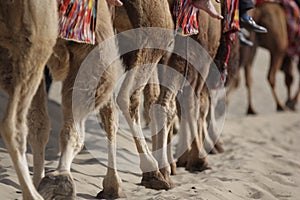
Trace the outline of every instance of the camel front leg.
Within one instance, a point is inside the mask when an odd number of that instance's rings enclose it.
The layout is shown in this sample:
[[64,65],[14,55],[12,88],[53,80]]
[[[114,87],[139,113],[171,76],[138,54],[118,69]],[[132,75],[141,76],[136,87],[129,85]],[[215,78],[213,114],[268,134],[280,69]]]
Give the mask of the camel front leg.
[[[139,105],[140,97],[143,91],[144,87],[147,83],[154,69],[155,65],[151,64],[145,65],[141,68],[137,63],[134,68],[129,71],[126,75],[125,79],[122,84],[120,91],[118,95],[117,100],[118,105],[122,112],[129,126],[137,148],[137,150],[140,156],[140,167],[143,173],[142,185],[149,188],[158,189],[169,189],[170,187],[168,183],[164,179],[158,169],[158,164],[149,148],[144,137],[140,122],[139,111]],[[138,50],[142,54],[146,50]],[[148,62],[151,63],[157,63],[159,59],[154,62]],[[150,51],[148,51],[151,55]]]
[[[292,110],[296,110],[296,106],[299,100],[300,96],[300,81],[299,84],[298,89],[294,97],[292,98],[293,97],[288,98],[287,103],[286,101],[286,106]],[[294,77],[293,76],[292,66],[291,64],[291,68],[287,74],[285,71],[286,81],[287,79],[289,80]],[[300,61],[298,61],[298,71],[300,75]],[[287,85],[288,89],[292,87]],[[290,84],[292,84],[291,82]]]
[[[192,139],[192,143],[190,144],[191,148],[191,149],[188,155],[188,159],[186,169],[192,172],[195,171],[202,171],[208,168],[208,165],[205,157],[207,155],[204,149],[203,140],[204,142],[203,133],[203,120],[205,120],[202,115],[201,117],[200,114],[200,106],[202,106],[202,104],[200,104],[193,91],[185,91],[183,95],[184,95],[185,99],[183,102],[185,109],[182,117],[184,117],[187,119],[188,125],[190,128],[190,132],[186,132],[185,134],[189,134],[191,139]],[[200,124],[199,122],[200,119]]]
[[36,188],[37,188],[41,180],[44,176],[44,169],[45,151],[46,145],[48,141],[50,129],[50,120],[48,115],[47,104],[47,95],[45,89],[45,82],[43,79],[40,84],[37,92],[34,97],[30,107],[27,119],[28,119],[28,124],[29,130],[28,141],[32,150],[33,156],[33,182]]
[[67,78],[63,83],[62,94],[62,99],[63,125],[60,134],[60,154],[59,164],[56,171],[48,173],[46,175],[42,180],[40,184],[38,189],[43,198],[48,199],[76,199],[75,183],[71,174],[71,165],[74,158],[81,150],[83,146],[85,132],[84,127],[85,118],[90,111],[87,106],[82,103],[76,106],[72,107],[73,100],[74,100],[72,95],[73,89],[68,86],[74,86],[74,81],[78,70],[73,70],[74,74],[70,73]]
[[[39,81],[27,81],[27,85],[16,85],[13,92],[10,96],[8,101],[9,101],[7,108],[6,113],[0,127],[0,131],[4,140],[18,176],[19,182],[21,186],[23,195],[23,199],[28,200],[35,199],[43,199],[36,190],[34,186],[31,178],[29,172],[28,165],[26,157],[26,145],[28,130],[26,122],[27,122],[26,118],[30,103],[33,96],[36,88],[35,84],[38,85]],[[38,76],[41,78],[43,73],[41,71],[34,80],[38,80]]]
[[107,134],[108,140],[108,162],[107,173],[103,181],[103,189],[99,194],[98,192],[97,198],[104,199],[108,199],[125,198],[126,196],[122,190],[122,181],[117,172],[116,153],[117,148],[116,145],[116,137],[117,137],[116,133],[118,129],[118,114],[117,114],[113,100],[111,100],[101,109],[100,110],[100,116],[105,130]]
[[[298,90],[294,98],[295,105],[299,102],[300,94],[300,80],[299,83]],[[298,61],[298,71],[300,75],[300,61]]]
[[148,82],[143,91],[144,97],[144,107],[143,114],[145,122],[145,126],[148,126],[150,123],[151,119],[149,113],[150,109],[152,105],[157,99],[159,95],[160,90],[159,87],[159,82],[158,77],[157,70],[154,70],[151,77]]
[[278,111],[283,111],[287,109],[281,101],[278,94],[276,90],[276,74],[280,68],[283,60],[283,58],[282,54],[277,54],[273,52],[272,54],[271,52],[271,59],[270,66],[268,74],[268,80],[274,97],[276,102],[277,110]]

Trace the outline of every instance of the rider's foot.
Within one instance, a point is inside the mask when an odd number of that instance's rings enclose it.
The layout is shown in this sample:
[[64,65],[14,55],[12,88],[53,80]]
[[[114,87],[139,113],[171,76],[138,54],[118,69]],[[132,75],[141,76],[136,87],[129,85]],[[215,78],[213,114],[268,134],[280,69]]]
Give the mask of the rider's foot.
[[192,3],[195,7],[205,11],[206,12],[212,17],[218,19],[223,19],[223,16],[218,13],[212,3],[211,0],[193,0]]

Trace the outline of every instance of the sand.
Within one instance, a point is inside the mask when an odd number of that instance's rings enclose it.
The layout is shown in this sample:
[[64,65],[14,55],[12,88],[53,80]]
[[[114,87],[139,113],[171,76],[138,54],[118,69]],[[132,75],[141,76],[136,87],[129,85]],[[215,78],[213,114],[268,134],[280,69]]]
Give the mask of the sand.
[[[128,199],[191,199],[216,200],[261,199],[266,200],[270,199],[295,200],[300,199],[300,138],[299,134],[300,126],[300,106],[297,107],[298,112],[289,112],[279,113],[275,111],[275,103],[266,79],[269,59],[268,53],[264,50],[260,49],[254,63],[254,90],[254,106],[260,115],[254,116],[245,116],[247,101],[243,78],[239,88],[231,96],[224,128],[221,136],[224,144],[225,152],[217,155],[209,155],[207,159],[212,169],[199,173],[190,173],[181,168],[177,169],[178,174],[172,177],[176,187],[168,191],[159,191],[147,189],[139,185],[141,178],[141,172],[139,168],[139,161],[126,123],[122,120],[118,134],[118,161],[119,174],[123,181],[123,187]],[[92,115],[87,122],[87,136],[85,149],[77,156],[72,165],[72,172],[76,183],[78,199],[93,199],[102,188],[102,181],[106,171],[106,140],[103,133],[98,126],[95,119]],[[49,111],[51,118],[52,127],[50,139],[47,147],[46,170],[53,170],[57,165],[58,138],[61,121],[59,98],[59,82],[51,90],[49,104]],[[0,137],[0,191],[1,199],[22,199],[21,192],[14,169],[2,139]],[[285,99],[286,95],[282,74],[278,74],[278,86],[281,98]],[[0,115],[3,116],[6,102],[6,97],[0,92]],[[32,154],[28,151],[28,160],[30,164],[30,170],[32,170]],[[294,85],[298,85],[299,77],[295,71],[297,77]],[[145,129],[145,133],[149,133],[149,129]]]

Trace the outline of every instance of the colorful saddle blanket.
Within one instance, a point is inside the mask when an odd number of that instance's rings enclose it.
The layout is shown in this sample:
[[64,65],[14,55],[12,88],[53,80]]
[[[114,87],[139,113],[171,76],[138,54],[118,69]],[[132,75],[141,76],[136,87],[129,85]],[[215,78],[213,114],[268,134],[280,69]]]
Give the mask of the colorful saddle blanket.
[[288,37],[289,40],[288,55],[292,57],[297,56],[299,56],[300,52],[300,10],[298,6],[295,2],[294,0],[257,0],[256,2],[256,6],[259,6],[266,2],[280,3],[284,9],[286,14],[287,21]]
[[176,22],[176,31],[182,35],[185,36],[196,34],[198,33],[198,28],[199,26],[198,21],[199,9],[193,6],[191,0],[176,0],[173,9],[173,14],[175,18]]
[[294,56],[298,56],[300,52],[300,11],[298,5],[292,0],[281,0],[281,3],[285,10],[285,11],[287,18],[287,22],[288,34],[289,42],[288,55],[293,57]]
[[[199,30],[198,31],[199,26],[198,21],[199,9],[193,6],[192,1],[193,0],[176,0],[173,9],[173,14],[176,20],[176,31],[182,35],[186,36],[190,35],[197,34]],[[227,1],[224,24],[225,23],[224,33],[229,33],[230,31],[230,38],[233,42],[236,36],[235,32],[240,29],[239,28],[239,24],[238,5],[238,0],[227,0]]]
[[97,0],[61,0],[58,8],[59,14],[59,37],[69,40],[73,40],[73,41],[86,43],[95,44],[96,17],[97,15]]
[[227,3],[226,6],[224,15],[225,19],[224,21],[225,25],[223,32],[229,34],[228,37],[228,38],[230,41],[234,41],[236,38],[237,34],[236,34],[239,29],[240,29],[239,20],[239,9],[238,11],[239,5],[239,1],[237,0],[227,0],[226,3]]

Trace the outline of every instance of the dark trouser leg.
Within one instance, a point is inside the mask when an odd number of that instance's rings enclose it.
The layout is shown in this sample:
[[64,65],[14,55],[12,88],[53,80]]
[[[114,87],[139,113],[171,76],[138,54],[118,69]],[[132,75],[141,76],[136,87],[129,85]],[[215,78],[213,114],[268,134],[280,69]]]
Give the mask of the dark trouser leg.
[[251,9],[254,8],[254,5],[252,1],[250,0],[239,0],[239,15],[242,16],[246,11]]

